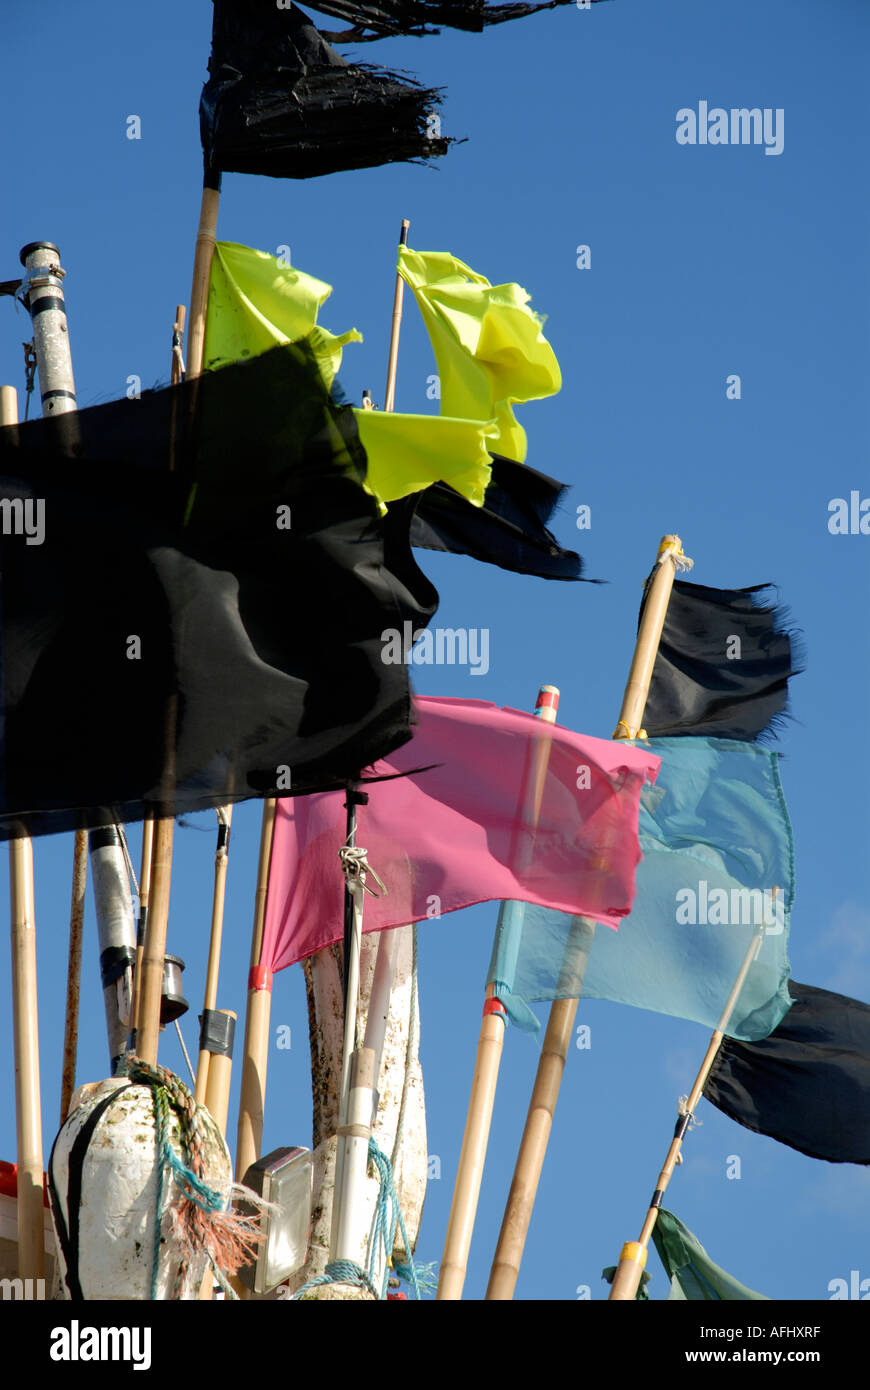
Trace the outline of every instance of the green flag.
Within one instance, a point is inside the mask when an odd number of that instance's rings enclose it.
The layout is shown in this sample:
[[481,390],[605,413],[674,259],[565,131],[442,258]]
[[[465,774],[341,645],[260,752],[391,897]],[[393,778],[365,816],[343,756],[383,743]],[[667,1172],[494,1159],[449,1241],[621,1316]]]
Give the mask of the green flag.
[[758,1293],[744,1286],[714,1263],[692,1233],[668,1210],[661,1208],[653,1231],[655,1247],[671,1283],[669,1300],[702,1301],[767,1300],[767,1296]]
[[[317,323],[318,312],[332,292],[332,287],[272,255],[239,244],[217,242],[210,275],[204,358],[208,370],[262,354],[275,346],[305,341],[312,351],[327,385],[331,387],[339,370],[345,344],[363,341],[355,327],[337,336]],[[491,476],[491,451],[500,432],[497,422],[485,415],[466,418],[414,415],[354,410],[360,437],[369,462],[364,486],[386,513],[386,504],[443,481],[473,505],[481,507]]]
[[496,286],[448,253],[418,252],[399,246],[398,272],[414,293],[433,346],[440,379],[441,411],[444,415],[497,423],[497,432],[489,450],[523,463],[527,450],[526,435],[513,414],[512,404],[554,395],[561,389],[561,376],[557,358],[542,332],[543,320],[528,307],[530,296],[515,282]]
[[332,293],[331,286],[299,270],[279,258],[239,244],[218,242],[215,247],[210,275],[204,357],[204,366],[210,370],[307,337],[328,386],[332,383],[340,367],[343,347],[350,342],[362,342],[362,336],[355,328],[337,336],[317,325],[318,310]]

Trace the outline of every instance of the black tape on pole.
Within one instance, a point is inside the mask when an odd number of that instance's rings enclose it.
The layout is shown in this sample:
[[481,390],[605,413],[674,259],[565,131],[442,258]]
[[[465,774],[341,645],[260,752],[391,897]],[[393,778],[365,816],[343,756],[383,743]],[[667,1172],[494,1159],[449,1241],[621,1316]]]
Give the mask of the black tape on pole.
[[112,946],[105,949],[100,956],[100,965],[102,985],[104,990],[119,979],[135,961],[136,954],[134,950],[127,946]]
[[200,1016],[200,1051],[204,1050],[214,1055],[223,1055],[231,1058],[233,1053],[234,1037],[236,1020],[226,1012],[206,1009]]

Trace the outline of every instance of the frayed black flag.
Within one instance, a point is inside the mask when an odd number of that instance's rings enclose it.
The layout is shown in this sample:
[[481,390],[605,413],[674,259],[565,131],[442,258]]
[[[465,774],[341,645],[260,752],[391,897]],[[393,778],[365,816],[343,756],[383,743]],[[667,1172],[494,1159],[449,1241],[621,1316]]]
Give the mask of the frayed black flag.
[[770,585],[734,590],[719,590],[676,580],[673,587],[644,712],[644,727],[650,737],[697,735],[754,741],[771,732],[787,707],[789,678],[802,669],[794,635],[784,629],[782,612],[769,601]]
[[561,547],[547,525],[566,491],[565,486],[545,475],[512,460],[494,454],[491,479],[482,507],[474,506],[445,483],[438,483],[411,498],[390,506],[400,512],[405,501],[412,503],[411,544],[417,547],[463,554],[511,571],[549,579],[578,580],[582,575],[583,561],[579,554]]
[[413,561],[407,537],[392,531],[387,552],[376,505],[361,486],[367,465],[350,408],[333,405],[310,349],[295,344],[144,397],[0,429],[0,679],[0,839],[15,833],[20,817],[31,834],[142,817],[145,807],[167,814],[196,811],[250,797],[338,785],[409,739],[410,693],[406,666],[383,664],[381,636],[383,629],[426,626],[438,596]]
[[789,980],[789,990],[794,1002],[778,1026],[766,1039],[751,1043],[724,1037],[702,1094],[731,1118],[751,1130],[769,1136],[809,1156],[835,1162],[870,1164],[870,1005],[851,998]]
[[436,91],[422,87],[409,77],[369,65],[349,64],[331,48],[299,8],[278,9],[273,0],[215,0],[210,76],[201,93],[200,120],[207,186],[218,187],[222,171],[301,179],[400,161],[420,161],[446,152],[449,141],[435,134],[438,122],[429,120],[441,99]]
[[318,0],[315,9],[352,25],[352,30],[346,33],[328,35],[334,41],[354,41],[406,34],[418,35],[436,33],[438,29],[429,26],[444,26],[471,32],[481,32],[484,28],[527,17],[538,12],[574,3],[574,0],[545,0],[541,3],[486,4],[486,0],[368,0]]

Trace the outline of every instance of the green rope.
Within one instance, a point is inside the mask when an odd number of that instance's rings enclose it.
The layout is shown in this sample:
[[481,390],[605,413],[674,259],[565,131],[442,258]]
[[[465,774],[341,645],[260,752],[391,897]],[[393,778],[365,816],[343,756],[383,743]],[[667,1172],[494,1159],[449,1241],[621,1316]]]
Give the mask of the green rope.
[[[199,1110],[192,1094],[180,1079],[164,1068],[147,1064],[132,1053],[126,1053],[119,1065],[117,1074],[128,1077],[136,1083],[148,1086],[151,1090],[157,1153],[157,1187],[150,1299],[156,1302],[162,1225],[166,1195],[165,1175],[167,1167],[174,1181],[188,1199],[206,1212],[227,1210],[230,1200],[208,1185],[188,1166],[200,1144],[198,1121]],[[170,1105],[176,1112],[180,1122],[181,1140],[187,1164],[178,1157],[169,1138],[169,1117]],[[223,1278],[218,1281],[225,1286]]]
[[[400,1207],[389,1158],[381,1151],[374,1138],[370,1138],[368,1154],[378,1173],[380,1184],[370,1244],[369,1264],[367,1272],[352,1260],[339,1260],[328,1263],[323,1274],[303,1284],[292,1296],[291,1301],[298,1300],[311,1289],[339,1283],[365,1288],[379,1301],[386,1300],[391,1258],[397,1225],[408,1256],[408,1263],[396,1265],[396,1272],[410,1283],[418,1300],[422,1299],[422,1288],[432,1278],[428,1270],[422,1285],[411,1255],[411,1248]],[[377,1261],[379,1240],[383,1243],[385,1258],[384,1276],[380,1290],[375,1287],[375,1269]]]
[[373,1283],[378,1251],[378,1238],[383,1242],[386,1257],[382,1288],[379,1297],[385,1300],[388,1286],[390,1260],[395,1242],[395,1233],[398,1225],[404,1247],[408,1254],[408,1265],[402,1266],[408,1270],[416,1299],[420,1300],[422,1296],[394,1182],[391,1163],[372,1137],[369,1142],[369,1157],[377,1169],[380,1180],[380,1186],[375,1216],[373,1237],[370,1242],[369,1277]]
[[337,1260],[327,1264],[323,1274],[305,1283],[292,1296],[290,1301],[297,1301],[311,1288],[341,1283],[366,1288],[376,1300],[380,1296],[366,1273],[358,1264],[350,1260]]

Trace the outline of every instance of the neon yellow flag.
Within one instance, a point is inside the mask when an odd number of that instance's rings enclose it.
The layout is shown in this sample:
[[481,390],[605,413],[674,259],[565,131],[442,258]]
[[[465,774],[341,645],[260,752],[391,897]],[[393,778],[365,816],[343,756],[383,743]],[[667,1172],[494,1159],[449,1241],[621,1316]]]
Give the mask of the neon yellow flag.
[[[363,339],[355,328],[337,337],[316,323],[319,309],[333,291],[329,285],[263,252],[233,243],[218,242],[213,257],[208,299],[204,359],[206,370],[260,354],[280,344],[308,339],[330,387],[341,365],[343,346]],[[366,488],[386,512],[385,504],[443,480],[476,505],[481,505],[492,473],[489,451],[499,430],[496,420],[484,415],[465,418],[409,415],[355,410],[359,433],[368,457]]]
[[363,341],[356,328],[338,336],[317,325],[318,310],[333,291],[331,286],[266,253],[239,244],[218,242],[213,256],[209,289],[204,356],[205,369],[212,369],[308,337],[327,384],[331,385],[340,367],[344,344]]
[[522,463],[527,453],[526,435],[513,414],[512,404],[553,395],[562,387],[558,360],[542,332],[542,319],[528,307],[530,296],[517,284],[494,285],[448,253],[421,253],[399,246],[398,272],[414,292],[433,345],[440,381],[442,415],[497,422],[497,433],[490,441],[490,449]]
[[498,430],[495,422],[481,422],[444,416],[427,416],[354,409],[359,434],[368,458],[366,488],[380,501],[390,501],[425,489],[440,479],[475,505],[482,506],[486,489],[491,478],[490,439]]

